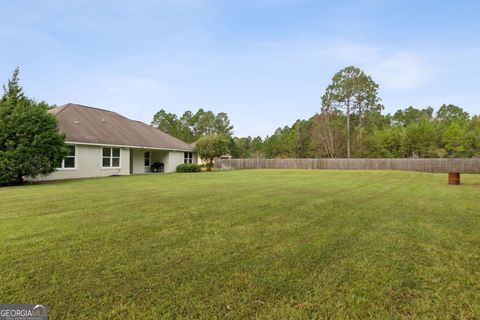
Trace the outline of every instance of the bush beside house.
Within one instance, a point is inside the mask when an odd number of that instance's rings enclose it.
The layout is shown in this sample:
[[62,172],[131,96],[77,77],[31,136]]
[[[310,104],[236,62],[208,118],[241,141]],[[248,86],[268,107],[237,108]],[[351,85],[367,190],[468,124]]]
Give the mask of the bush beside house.
[[197,164],[191,164],[187,163],[185,164],[181,164],[176,167],[176,171],[180,173],[193,172],[201,172],[201,166]]
[[53,115],[48,113],[49,106],[43,102],[38,103],[32,99],[26,97],[18,83],[19,68],[14,71],[12,78],[4,88],[4,94],[0,101],[0,185],[8,185],[21,184],[25,179],[53,173],[68,151],[64,142],[64,137],[58,130],[58,124],[56,119]]

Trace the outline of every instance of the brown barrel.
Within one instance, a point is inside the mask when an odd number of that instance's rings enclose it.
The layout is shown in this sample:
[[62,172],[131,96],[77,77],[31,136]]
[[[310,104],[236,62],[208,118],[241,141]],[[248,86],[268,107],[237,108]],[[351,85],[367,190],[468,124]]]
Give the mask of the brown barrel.
[[449,172],[448,175],[448,184],[451,185],[459,185],[460,183],[460,173],[456,172]]

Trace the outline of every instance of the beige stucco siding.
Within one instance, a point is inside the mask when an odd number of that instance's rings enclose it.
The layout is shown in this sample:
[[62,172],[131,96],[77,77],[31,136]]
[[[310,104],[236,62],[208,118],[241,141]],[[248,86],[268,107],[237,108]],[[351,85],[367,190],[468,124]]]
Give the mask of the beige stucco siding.
[[145,150],[141,149],[131,149],[131,153],[132,159],[131,158],[132,169],[132,173],[135,174],[145,173],[146,169],[144,165],[144,154]]
[[130,159],[130,150],[127,148],[120,148],[120,168],[102,168],[102,147],[100,146],[76,145],[76,155],[75,164],[76,168],[72,169],[59,169],[50,175],[45,177],[40,177],[36,180],[49,180],[66,179],[79,178],[96,177],[116,175],[129,175]]
[[184,152],[172,151],[173,152],[169,152],[167,164],[166,162],[165,166],[165,172],[175,172],[178,165],[184,163]]
[[[178,165],[184,163],[184,152],[175,151],[171,151],[172,152],[169,152],[168,162],[168,166],[166,163],[165,168],[165,172],[175,172]],[[192,159],[193,163],[197,163],[197,156],[194,152],[193,154],[193,158]]]
[[[76,145],[76,149],[75,168],[69,169],[59,169],[50,175],[45,177],[39,177],[34,180],[50,180],[69,179],[95,177],[118,175],[140,174],[150,172],[150,167],[144,167],[144,155],[145,151],[151,151],[151,159],[150,163],[159,162],[164,163],[164,172],[175,172],[177,165],[184,163],[184,152],[178,151],[140,149],[132,149],[125,147],[120,148],[120,168],[102,168],[102,146],[80,145]],[[197,156],[193,153],[193,162],[197,163]]]

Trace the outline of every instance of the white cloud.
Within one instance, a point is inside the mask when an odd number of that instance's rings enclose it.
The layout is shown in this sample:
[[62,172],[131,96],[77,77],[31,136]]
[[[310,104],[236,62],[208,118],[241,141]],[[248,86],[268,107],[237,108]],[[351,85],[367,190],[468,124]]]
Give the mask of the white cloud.
[[400,52],[389,56],[381,56],[376,58],[374,62],[369,64],[369,70],[377,81],[384,86],[393,89],[405,89],[422,86],[430,81],[433,77],[434,69],[429,66],[416,54],[407,52]]
[[162,95],[168,93],[169,91],[168,87],[157,80],[141,77],[117,75],[109,75],[111,76],[99,77],[97,80],[97,89],[106,95],[111,96],[123,95],[127,92],[133,92],[137,93],[142,92],[148,93],[154,96]]
[[379,83],[381,87],[392,89],[400,89],[417,88],[427,84],[433,77],[435,71],[433,67],[426,63],[424,58],[418,53],[407,51],[396,51],[389,48],[384,48],[357,44],[343,41],[339,44],[326,44],[318,51],[321,57],[338,64],[343,62],[344,66],[351,65],[355,65],[361,67],[368,74],[372,75],[375,81]]
[[379,48],[371,46],[362,45],[351,43],[342,43],[338,44],[324,44],[319,51],[320,55],[330,60],[340,61],[345,61],[345,63],[349,65],[358,64],[364,64],[372,62],[380,56],[381,52]]

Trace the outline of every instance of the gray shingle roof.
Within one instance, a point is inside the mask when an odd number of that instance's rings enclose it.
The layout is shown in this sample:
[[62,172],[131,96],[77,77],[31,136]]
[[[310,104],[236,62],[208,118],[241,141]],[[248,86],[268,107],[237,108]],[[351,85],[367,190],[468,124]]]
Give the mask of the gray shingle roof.
[[139,121],[131,120],[117,113],[111,111],[75,104],[71,103],[55,108],[50,110],[58,119],[60,131],[66,135],[66,141],[73,142],[98,144],[141,147],[144,148],[153,148],[192,151],[193,147],[189,144],[167,134],[151,126]]

